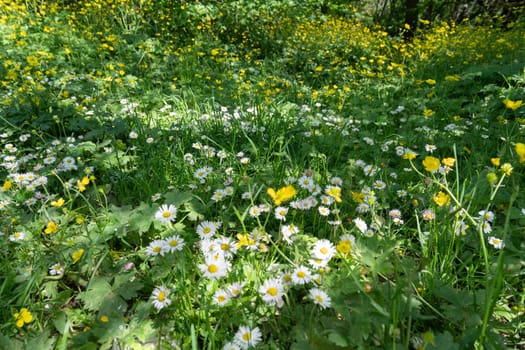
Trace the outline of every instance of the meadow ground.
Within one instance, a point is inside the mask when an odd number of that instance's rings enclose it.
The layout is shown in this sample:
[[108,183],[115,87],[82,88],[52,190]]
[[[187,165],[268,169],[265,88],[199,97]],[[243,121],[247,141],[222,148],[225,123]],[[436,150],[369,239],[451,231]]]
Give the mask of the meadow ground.
[[352,7],[339,6],[325,16],[303,2],[245,1],[180,3],[148,0],[44,1],[0,0],[0,309],[0,349],[518,349],[524,346],[525,158],[525,29],[522,23],[489,22],[431,23],[422,19],[413,39],[388,34]]

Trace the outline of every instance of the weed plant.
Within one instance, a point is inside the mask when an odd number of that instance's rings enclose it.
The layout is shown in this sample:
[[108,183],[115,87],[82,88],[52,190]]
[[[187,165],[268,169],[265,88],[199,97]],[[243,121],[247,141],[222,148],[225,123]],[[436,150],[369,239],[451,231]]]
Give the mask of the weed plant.
[[339,4],[337,15],[318,14],[310,2],[187,2],[115,0],[109,1],[28,1],[0,0],[0,213],[0,348],[5,349],[514,349],[523,348],[525,220],[525,106],[524,27],[519,22],[507,28],[421,21],[422,28],[410,42],[388,35],[382,28],[364,23],[356,9]]

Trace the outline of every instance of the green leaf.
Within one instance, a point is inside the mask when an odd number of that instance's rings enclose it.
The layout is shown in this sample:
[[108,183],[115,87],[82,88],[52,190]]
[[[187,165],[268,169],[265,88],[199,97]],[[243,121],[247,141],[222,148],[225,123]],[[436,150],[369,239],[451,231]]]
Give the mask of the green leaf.
[[49,332],[50,331],[46,330],[41,333],[36,336],[37,337],[30,338],[26,345],[26,349],[52,349],[54,344],[54,338],[49,338]]
[[330,331],[330,333],[328,335],[328,340],[336,345],[341,347],[345,347],[349,345],[348,342],[345,337],[336,331]]
[[78,299],[84,302],[85,307],[89,310],[97,311],[100,307],[111,290],[111,286],[104,278],[100,277],[95,277],[91,282],[88,287],[88,289],[84,292],[79,293]]
[[125,274],[116,276],[113,286],[114,291],[127,301],[133,298],[137,297],[138,291],[141,290],[144,284],[138,280],[135,279],[134,273],[129,273]]

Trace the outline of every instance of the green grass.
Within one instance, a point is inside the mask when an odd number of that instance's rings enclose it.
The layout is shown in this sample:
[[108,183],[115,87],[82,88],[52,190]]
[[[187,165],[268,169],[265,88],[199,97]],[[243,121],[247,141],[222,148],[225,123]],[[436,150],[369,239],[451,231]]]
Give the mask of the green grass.
[[524,41],[522,24],[507,28],[477,25],[425,24],[411,42],[388,36],[380,27],[366,25],[352,8],[339,7],[341,15],[318,16],[312,6],[265,2],[254,8],[249,2],[167,4],[160,2],[118,0],[89,2],[0,1],[0,242],[0,331],[0,349],[221,349],[231,341],[233,348],[248,348],[247,330],[259,349],[518,349],[523,346],[523,268],[525,212],[524,179],[525,108],[519,105],[525,98]]

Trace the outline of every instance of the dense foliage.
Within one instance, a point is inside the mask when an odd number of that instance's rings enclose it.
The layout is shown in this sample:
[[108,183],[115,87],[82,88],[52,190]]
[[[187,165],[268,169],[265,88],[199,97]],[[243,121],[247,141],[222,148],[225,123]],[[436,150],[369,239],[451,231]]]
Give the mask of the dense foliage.
[[525,28],[521,22],[443,22],[421,15],[416,28],[397,24],[398,33],[369,21],[373,16],[342,1],[155,1],[151,0],[41,1],[0,0],[0,309],[0,349],[248,349],[517,349],[523,346],[524,313],[525,153]]

